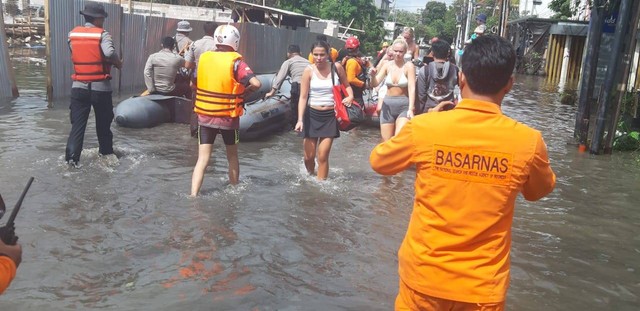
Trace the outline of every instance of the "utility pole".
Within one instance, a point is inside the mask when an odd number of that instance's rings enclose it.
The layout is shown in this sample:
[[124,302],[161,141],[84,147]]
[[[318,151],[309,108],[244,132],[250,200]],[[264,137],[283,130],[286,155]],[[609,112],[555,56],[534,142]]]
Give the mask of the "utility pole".
[[469,31],[471,26],[471,22],[473,18],[473,0],[467,0],[467,6],[466,23],[463,41],[466,41],[469,36]]
[[[622,0],[619,10],[619,14],[617,18],[612,51],[608,61],[607,69],[602,90],[602,96],[599,100],[601,101],[597,113],[596,126],[590,146],[590,153],[599,155],[602,148],[603,137],[609,112],[615,97],[616,87],[614,84],[618,75],[618,70],[622,56],[627,24],[630,18],[630,13],[632,5],[631,0]],[[607,155],[611,153],[610,146],[605,146],[604,151]],[[616,135],[608,131],[607,136]]]

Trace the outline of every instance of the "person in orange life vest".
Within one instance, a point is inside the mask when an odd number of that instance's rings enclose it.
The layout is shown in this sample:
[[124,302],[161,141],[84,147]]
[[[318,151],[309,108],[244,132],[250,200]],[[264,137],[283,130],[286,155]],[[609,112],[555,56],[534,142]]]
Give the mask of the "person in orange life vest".
[[22,256],[22,248],[20,244],[12,245],[7,245],[0,239],[0,295],[7,289],[11,282],[15,277],[17,268],[21,262]]
[[550,166],[546,146],[541,133],[502,114],[501,103],[513,84],[512,74],[516,55],[510,42],[498,36],[491,35],[478,38],[468,46],[462,56],[459,83],[462,99],[453,110],[419,115],[408,122],[399,134],[374,148],[370,156],[371,167],[380,174],[393,175],[412,167],[416,168],[414,208],[405,237],[398,252],[400,288],[395,304],[395,310],[503,310],[509,281],[511,232],[515,201],[520,191],[526,200],[535,201],[549,194],[555,187],[555,175]]
[[70,102],[70,118],[72,126],[66,146],[65,161],[73,166],[77,166],[82,152],[84,136],[87,122],[92,105],[95,113],[96,129],[99,146],[99,154],[104,155],[113,154],[113,137],[110,127],[114,117],[112,104],[111,66],[121,69],[122,62],[116,53],[111,35],[103,27],[104,21],[107,16],[103,4],[87,2],[84,10],[80,12],[86,22],[84,26],[77,26],[69,34],[69,43],[74,70]]
[[330,47],[328,43],[323,41],[317,41],[312,45],[311,52],[314,57],[314,63],[308,66],[304,71],[301,81],[298,111],[298,119],[294,129],[303,135],[304,163],[308,173],[314,175],[316,157],[318,164],[317,180],[323,180],[327,178],[329,170],[329,155],[334,137],[339,137],[338,123],[335,116],[334,105],[333,85],[340,83],[345,87],[348,94],[342,101],[346,106],[350,106],[353,100],[353,91],[347,80],[343,67],[338,63],[329,62],[329,55]]
[[261,84],[249,67],[242,59],[241,55],[236,52],[239,46],[240,32],[232,25],[222,25],[215,30],[214,37],[217,47],[217,51],[208,51],[200,55],[197,67],[197,84],[194,109],[198,116],[198,135],[199,145],[198,159],[192,177],[191,196],[197,196],[202,184],[205,170],[210,160],[213,145],[217,134],[221,134],[225,144],[228,163],[228,175],[230,184],[235,185],[239,180],[238,141],[239,118],[244,112],[243,97],[246,93],[254,91],[260,88]]
[[[338,52],[335,48],[331,47],[330,50],[330,58],[332,62],[336,62],[336,61],[338,57]],[[328,44],[328,39],[326,35],[322,34],[320,34],[316,36],[316,40],[319,41],[327,42]],[[315,59],[310,51],[308,57],[308,61],[313,64],[315,60]]]
[[345,43],[345,47],[348,51],[348,55],[342,59],[341,63],[345,70],[347,77],[347,79],[352,88],[354,96],[354,100],[361,105],[364,103],[363,98],[363,93],[366,86],[366,73],[367,68],[371,67],[369,62],[363,60],[361,56],[362,56],[359,50],[360,43],[358,39],[352,36],[347,39]]

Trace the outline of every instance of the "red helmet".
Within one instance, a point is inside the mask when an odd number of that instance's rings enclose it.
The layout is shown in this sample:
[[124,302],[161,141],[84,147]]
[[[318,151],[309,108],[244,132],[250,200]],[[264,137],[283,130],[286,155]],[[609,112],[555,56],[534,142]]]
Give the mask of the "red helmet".
[[345,48],[350,49],[355,49],[359,47],[360,43],[358,39],[356,37],[352,36],[347,39],[345,44]]

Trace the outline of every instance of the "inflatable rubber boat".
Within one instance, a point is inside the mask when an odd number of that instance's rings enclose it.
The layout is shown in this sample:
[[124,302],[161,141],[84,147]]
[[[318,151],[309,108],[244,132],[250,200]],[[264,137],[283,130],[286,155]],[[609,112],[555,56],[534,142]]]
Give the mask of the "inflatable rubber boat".
[[[247,95],[245,99],[245,112],[240,118],[240,127],[239,132],[241,140],[254,140],[273,133],[288,127],[293,117],[290,105],[290,83],[287,79],[282,85],[279,92],[267,100],[262,99],[271,88],[274,74],[256,75],[262,85],[260,89]],[[158,95],[148,95],[131,97],[119,103],[114,109],[115,121],[120,126],[132,128],[150,128],[168,122],[189,124],[193,109],[191,100],[181,97]]]
[[364,96],[363,94],[364,100],[365,121],[364,123],[365,125],[375,127],[379,127],[379,117],[376,111],[378,101],[378,97],[377,92],[370,94],[371,91],[365,91]]

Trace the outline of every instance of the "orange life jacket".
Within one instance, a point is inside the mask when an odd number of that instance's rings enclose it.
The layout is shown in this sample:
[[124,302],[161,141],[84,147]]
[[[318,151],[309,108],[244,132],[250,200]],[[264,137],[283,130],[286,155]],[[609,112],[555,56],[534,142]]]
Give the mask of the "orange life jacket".
[[111,64],[105,60],[100,44],[104,28],[94,27],[77,26],[70,32],[69,37],[71,49],[71,56],[75,72],[72,76],[72,80],[77,81],[89,82],[107,80],[111,79],[110,71],[111,69]]
[[244,110],[243,103],[243,94],[246,88],[234,78],[234,66],[237,60],[242,59],[242,56],[236,52],[221,52],[207,51],[200,56],[197,66],[197,86],[194,107],[194,112],[205,115],[224,117],[238,117],[242,115]]

